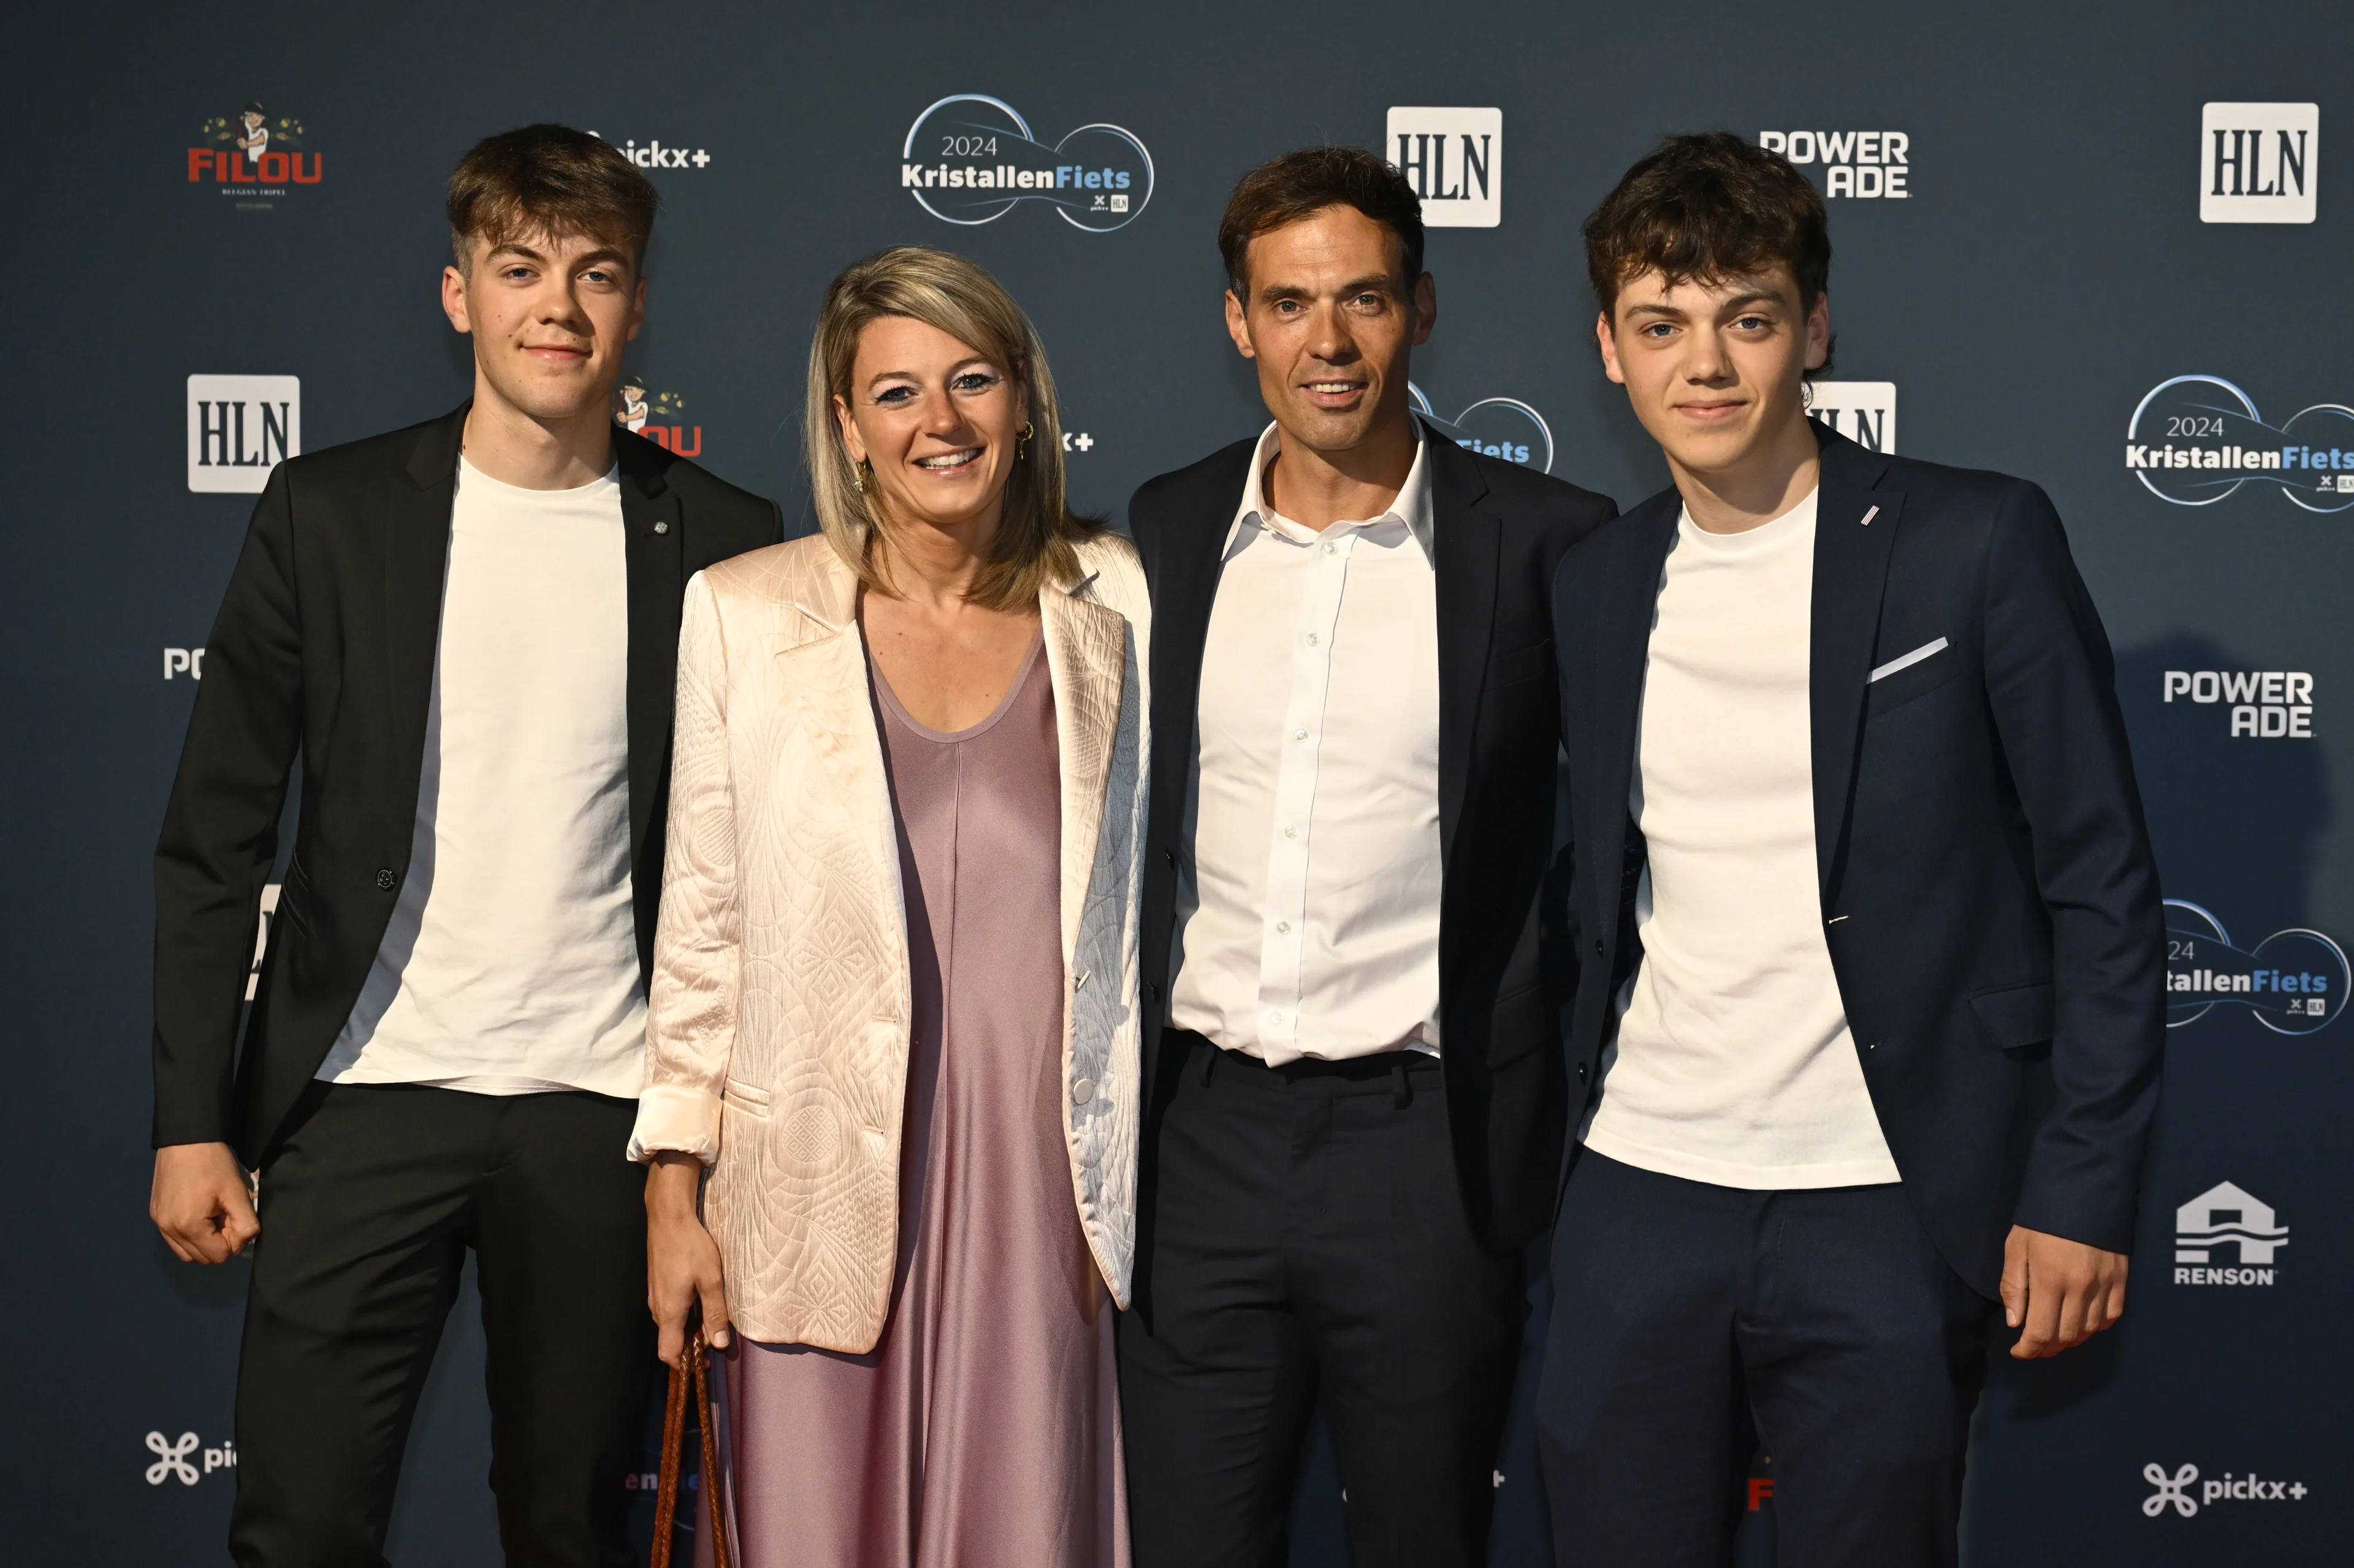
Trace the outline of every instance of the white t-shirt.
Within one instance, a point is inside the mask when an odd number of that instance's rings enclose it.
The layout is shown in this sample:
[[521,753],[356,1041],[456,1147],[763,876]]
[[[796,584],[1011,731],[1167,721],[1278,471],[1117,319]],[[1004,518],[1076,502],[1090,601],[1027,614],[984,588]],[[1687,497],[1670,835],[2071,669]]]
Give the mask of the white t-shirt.
[[499,1095],[575,1088],[634,1099],[642,1086],[645,1011],[632,905],[626,703],[628,619],[624,524],[616,472],[576,490],[517,489],[460,461],[448,567],[409,872],[358,1002],[316,1076],[339,1083],[419,1083]]
[[1899,1181],[1868,1092],[1829,959],[1820,902],[1811,770],[1810,636],[1817,496],[1811,493],[1779,519],[1737,535],[1710,535],[1683,512],[1661,578],[1649,642],[1630,810],[1648,842],[1649,861],[1636,897],[1643,958],[1619,1004],[1622,1012],[1583,1141],[1613,1160],[1698,1181],[1752,1190],[1824,1188]]

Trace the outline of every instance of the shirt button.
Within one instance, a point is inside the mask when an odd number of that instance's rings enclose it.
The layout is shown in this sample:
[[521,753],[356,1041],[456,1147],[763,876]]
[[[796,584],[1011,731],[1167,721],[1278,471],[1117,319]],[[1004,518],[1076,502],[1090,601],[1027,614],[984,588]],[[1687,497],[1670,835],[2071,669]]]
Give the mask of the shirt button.
[[1291,928],[1290,924],[1287,921],[1278,921],[1276,927],[1278,934],[1288,934]]
[[1308,737],[1308,732],[1304,729],[1295,730],[1292,739],[1303,743]]
[[1298,830],[1296,826],[1287,826],[1283,829],[1284,836],[1289,840],[1295,840],[1298,836]]
[[1270,1012],[1267,1016],[1269,1022],[1280,1024],[1284,1015],[1279,1012]]
[[375,885],[380,891],[392,891],[398,884],[398,879],[396,873],[388,868],[378,869],[375,876]]
[[1070,1090],[1071,1099],[1075,1105],[1085,1105],[1090,1101],[1095,1092],[1095,1086],[1092,1080],[1086,1078],[1078,1078],[1072,1083]]
[[1319,645],[1320,640],[1319,634],[1310,631],[1306,637],[1306,643],[1311,647]]
[[1336,554],[1337,546],[1328,542],[1322,545],[1322,553],[1328,556]]

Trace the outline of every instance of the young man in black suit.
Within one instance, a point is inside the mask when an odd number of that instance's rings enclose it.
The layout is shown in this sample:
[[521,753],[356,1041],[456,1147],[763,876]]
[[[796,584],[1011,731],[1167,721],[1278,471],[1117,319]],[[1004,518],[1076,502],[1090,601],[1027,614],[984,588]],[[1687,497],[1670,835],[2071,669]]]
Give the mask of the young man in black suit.
[[1463,450],[1409,412],[1408,358],[1436,321],[1417,197],[1397,171],[1365,152],[1329,147],[1279,157],[1240,182],[1221,227],[1228,328],[1273,418],[1264,432],[1140,489],[1129,514],[1152,592],[1153,798],[1143,902],[1146,1098],[1136,1306],[1121,1321],[1122,1390],[1135,1559],[1140,1567],[1280,1564],[1296,1466],[1320,1387],[1330,1415],[1359,1568],[1443,1568],[1483,1563],[1496,1456],[1525,1313],[1521,1249],[1550,1217],[1566,1110],[1555,1008],[1538,963],[1536,909],[1553,829],[1557,733],[1546,588],[1564,550],[1614,511],[1607,499]]
[[[644,1305],[642,1174],[624,1157],[642,1075],[644,990],[659,893],[680,602],[693,571],[779,539],[779,510],[613,425],[611,392],[646,307],[642,262],[658,197],[620,153],[585,132],[540,124],[487,139],[453,174],[447,204],[456,257],[441,290],[451,325],[473,337],[476,388],[468,405],[424,425],[286,461],[270,478],[220,609],[158,850],[154,1220],[180,1258],[217,1265],[267,1232],[254,1261],[239,1381],[233,1556],[242,1564],[379,1563],[408,1425],[470,1247],[480,1261],[500,1527],[509,1563],[615,1567],[632,1562],[622,1513],[653,1335]],[[300,824],[240,1052],[239,1024],[260,895],[272,868],[290,768],[302,758]]]
[[1899,1568],[1955,1563],[1964,1453],[1998,1299],[2023,1359],[2052,1355],[2115,1323],[2122,1310],[2146,1134],[2157,1102],[2163,1023],[2161,906],[2104,633],[2048,498],[2026,482],[1871,452],[1808,419],[1803,382],[1829,360],[1829,244],[1821,199],[1780,156],[1718,133],[1673,138],[1632,168],[1585,226],[1602,360],[1666,455],[1675,484],[1572,551],[1554,586],[1554,617],[1575,815],[1567,928],[1582,967],[1568,1047],[1581,1123],[1553,1252],[1555,1304],[1539,1406],[1543,1452],[1562,1562],[1590,1568],[1726,1562],[1749,1418],[1773,1460],[1779,1560],[1797,1568]]

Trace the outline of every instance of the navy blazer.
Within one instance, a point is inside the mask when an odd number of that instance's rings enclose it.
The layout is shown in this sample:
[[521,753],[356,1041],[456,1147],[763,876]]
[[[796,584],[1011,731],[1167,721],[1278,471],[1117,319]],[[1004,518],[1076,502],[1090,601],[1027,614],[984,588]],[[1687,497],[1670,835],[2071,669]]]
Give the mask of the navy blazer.
[[[1563,1152],[1567,1097],[1558,1044],[1558,1003],[1537,961],[1538,893],[1552,849],[1557,751],[1555,669],[1547,588],[1563,554],[1617,511],[1610,499],[1511,463],[1474,454],[1433,433],[1428,437],[1439,661],[1439,800],[1443,863],[1439,944],[1442,1057],[1460,1191],[1474,1229],[1492,1247],[1521,1245],[1549,1221]],[[1254,437],[1144,484],[1132,500],[1129,517],[1151,593],[1152,784],[1142,912],[1146,1101],[1140,1181],[1140,1294],[1148,1288],[1157,1122],[1171,1086],[1161,1053],[1184,797],[1193,761],[1201,669],[1223,556],[1257,440]]]
[[[2049,499],[2025,481],[1875,453],[1821,431],[1821,470],[1811,619],[1811,744],[1818,861],[1829,950],[1872,1100],[1915,1211],[1945,1257],[1973,1287],[1992,1298],[2013,1223],[2119,1253],[2130,1250],[2146,1138],[2158,1102],[2164,1023],[2161,899],[2114,682],[2112,653]],[[1600,531],[1564,558],[1553,594],[1575,823],[1565,922],[1581,972],[1566,1040],[1571,1075],[1590,1097],[1617,989],[1638,961],[1632,903],[1645,853],[1628,809],[1654,606],[1682,503],[1672,487]]]

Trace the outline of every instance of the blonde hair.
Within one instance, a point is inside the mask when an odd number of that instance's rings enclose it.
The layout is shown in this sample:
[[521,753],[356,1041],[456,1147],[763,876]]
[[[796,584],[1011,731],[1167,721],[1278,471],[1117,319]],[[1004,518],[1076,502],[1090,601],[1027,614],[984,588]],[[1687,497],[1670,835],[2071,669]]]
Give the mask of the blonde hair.
[[900,246],[845,268],[829,286],[809,359],[805,432],[814,507],[824,536],[866,588],[889,593],[891,585],[876,559],[876,543],[887,540],[889,526],[873,489],[862,490],[840,431],[834,400],[850,401],[857,344],[865,327],[885,317],[906,317],[934,326],[987,356],[1025,388],[1034,436],[1012,468],[993,551],[967,592],[969,602],[1006,610],[1034,602],[1044,586],[1076,582],[1080,568],[1075,545],[1100,530],[1102,522],[1073,514],[1067,503],[1062,431],[1054,380],[1035,329],[1016,302],[985,270],[968,259],[935,249]]

